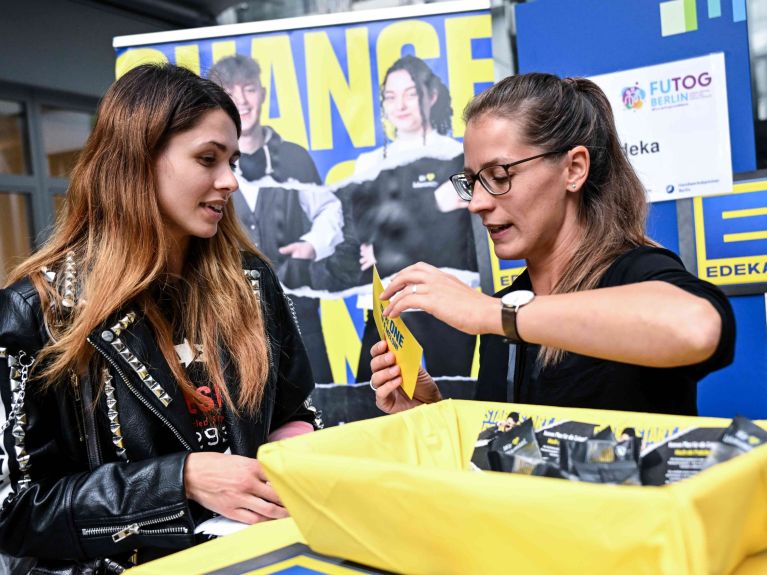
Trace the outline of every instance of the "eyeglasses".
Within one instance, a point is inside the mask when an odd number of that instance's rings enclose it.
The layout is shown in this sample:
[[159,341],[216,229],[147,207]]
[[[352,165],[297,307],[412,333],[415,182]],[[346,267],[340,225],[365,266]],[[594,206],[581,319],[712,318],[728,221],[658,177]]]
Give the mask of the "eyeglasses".
[[457,193],[461,199],[468,201],[472,199],[474,186],[477,180],[480,182],[485,190],[492,195],[497,196],[503,195],[510,191],[512,177],[508,171],[511,167],[540,158],[552,155],[561,154],[567,152],[570,148],[561,149],[547,152],[506,164],[493,165],[484,167],[473,177],[468,176],[464,173],[459,173],[451,176],[450,179]]

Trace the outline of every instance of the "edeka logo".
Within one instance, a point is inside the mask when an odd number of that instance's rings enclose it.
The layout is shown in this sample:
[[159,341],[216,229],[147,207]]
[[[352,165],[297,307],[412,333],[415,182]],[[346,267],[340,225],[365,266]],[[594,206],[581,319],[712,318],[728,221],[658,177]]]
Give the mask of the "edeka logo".
[[627,87],[622,90],[622,101],[626,109],[635,110],[642,108],[646,95],[645,91],[641,89],[637,83],[632,87]]
[[650,81],[650,96],[649,100],[651,109],[657,109],[683,106],[688,105],[689,101],[712,97],[709,87],[713,81],[711,76],[707,71],[696,75],[692,74],[681,75],[674,77]]
[[[695,0],[672,0],[660,3],[661,34],[665,37],[698,30],[698,14]],[[733,22],[746,21],[746,0],[732,0]],[[708,19],[718,18],[722,16],[721,0],[707,0]]]

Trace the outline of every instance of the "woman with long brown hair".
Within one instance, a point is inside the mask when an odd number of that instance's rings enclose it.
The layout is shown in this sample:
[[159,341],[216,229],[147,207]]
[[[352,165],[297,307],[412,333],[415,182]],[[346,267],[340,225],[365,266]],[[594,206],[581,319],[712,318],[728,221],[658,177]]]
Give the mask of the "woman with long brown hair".
[[141,562],[194,544],[195,524],[215,513],[249,524],[287,514],[255,458],[258,447],[266,441],[310,431],[318,424],[309,399],[314,380],[288,303],[271,269],[241,229],[229,198],[238,187],[232,168],[238,156],[239,113],[222,88],[179,67],[144,65],[129,71],[110,88],[100,104],[96,124],[72,174],[65,209],[47,243],[12,273],[9,286],[0,292],[0,391],[3,439],[0,526],[0,550],[9,556],[34,558],[38,563],[101,560],[101,566]]
[[[733,361],[735,321],[727,298],[714,286],[687,273],[677,255],[656,245],[645,233],[646,201],[644,188],[621,150],[608,99],[590,80],[535,73],[509,77],[475,98],[465,110],[464,171],[451,178],[459,196],[481,217],[500,259],[526,259],[527,269],[510,287],[491,297],[472,290],[422,262],[400,271],[381,296],[393,300],[385,313],[394,317],[409,308],[423,309],[464,332],[482,334],[477,399],[581,407],[689,414],[697,413],[696,384],[704,375]],[[400,369],[382,341],[372,348],[373,385],[378,406],[389,413],[440,399],[439,391],[426,371],[420,371],[415,399],[409,400],[401,390]]]

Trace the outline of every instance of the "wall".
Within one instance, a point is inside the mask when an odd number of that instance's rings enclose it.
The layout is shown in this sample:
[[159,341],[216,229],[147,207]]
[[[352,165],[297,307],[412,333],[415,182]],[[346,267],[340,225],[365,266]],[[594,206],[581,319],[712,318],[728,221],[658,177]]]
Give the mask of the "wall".
[[0,80],[36,87],[97,97],[101,96],[114,78],[114,52],[111,41],[114,36],[167,30],[169,25],[120,14],[116,10],[68,0],[33,0],[25,2],[5,1],[0,8]]

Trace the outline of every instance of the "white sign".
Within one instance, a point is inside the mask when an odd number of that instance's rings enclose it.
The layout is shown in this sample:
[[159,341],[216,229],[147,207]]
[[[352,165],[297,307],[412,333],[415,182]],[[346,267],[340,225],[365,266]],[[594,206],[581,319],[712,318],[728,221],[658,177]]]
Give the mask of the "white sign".
[[623,148],[648,192],[648,201],[652,202],[731,192],[733,186],[724,53],[715,54],[597,76],[589,78],[602,88],[610,101]]

